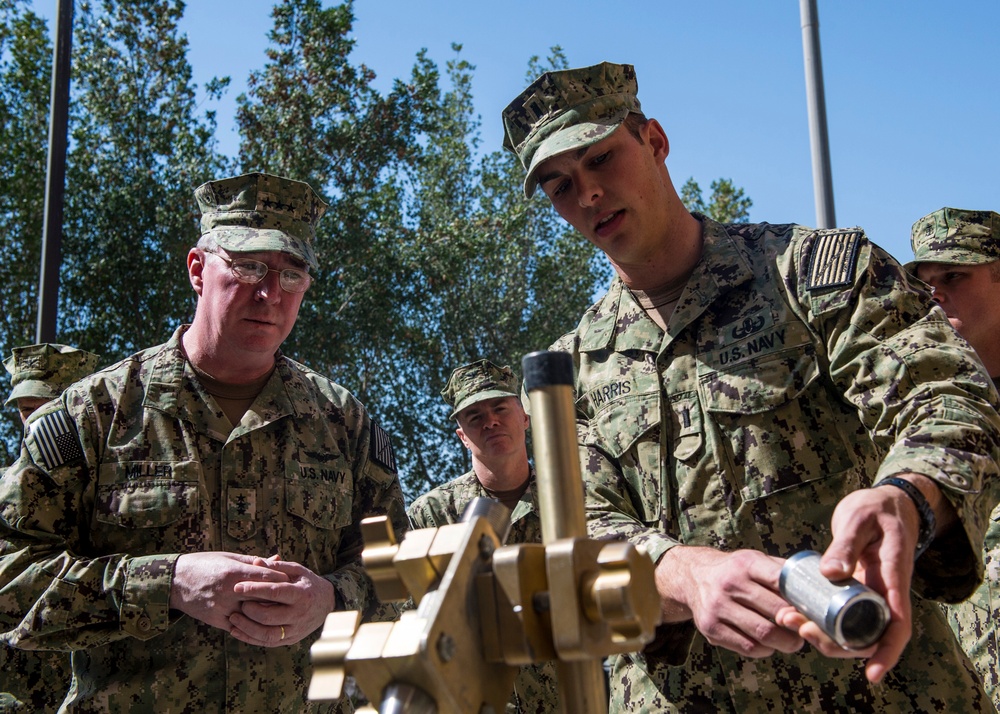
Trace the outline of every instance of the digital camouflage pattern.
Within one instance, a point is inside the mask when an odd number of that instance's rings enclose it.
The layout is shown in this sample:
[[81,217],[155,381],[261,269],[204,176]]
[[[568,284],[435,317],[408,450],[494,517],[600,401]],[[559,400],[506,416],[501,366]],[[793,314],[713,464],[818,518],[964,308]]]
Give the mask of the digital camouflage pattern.
[[[944,606],[950,624],[983,680],[986,692],[1000,709],[1000,673],[997,625],[1000,618],[1000,506],[993,511],[985,536],[983,554],[985,578],[973,595],[963,602]],[[962,265],[988,264],[1000,259],[1000,214],[992,211],[976,211],[945,207],[925,216],[913,224],[910,243],[916,258],[905,267],[913,273],[919,263],[926,262]]]
[[[0,646],[0,712],[38,712],[55,711],[69,687],[71,676],[69,655],[62,652],[34,652]],[[4,366],[11,375],[12,390],[4,405],[10,404],[21,398],[51,399],[57,397],[68,385],[94,371],[100,356],[73,347],[52,343],[42,343],[34,345],[14,348],[10,357],[4,360]]]
[[49,399],[55,398],[70,384],[91,373],[96,369],[99,359],[98,355],[74,347],[53,343],[43,343],[34,345],[13,348],[11,356],[4,360],[4,366],[11,377],[12,390],[4,405],[8,405],[18,399],[27,397]]
[[[411,529],[436,527],[459,522],[466,507],[474,498],[490,498],[473,471],[461,477],[437,487],[415,499],[407,511]],[[507,706],[508,714],[544,714],[559,711],[559,695],[555,663],[550,661],[539,664],[521,667],[515,679],[513,694]],[[542,543],[542,531],[535,485],[535,471],[532,467],[528,487],[511,514],[511,528],[506,544]]]
[[454,419],[458,413],[467,407],[484,400],[505,397],[519,398],[518,380],[509,366],[499,367],[489,360],[483,359],[454,369],[441,395],[452,410],[449,418]]
[[503,147],[516,154],[525,169],[524,194],[531,198],[537,185],[535,170],[547,159],[567,151],[592,145],[612,133],[624,120],[629,112],[641,112],[636,75],[632,65],[603,62],[589,67],[547,72],[540,76],[503,110],[502,117],[505,133]]
[[985,573],[984,579],[973,595],[963,602],[944,606],[950,625],[983,681],[986,692],[992,699],[995,706],[1000,710],[1000,648],[998,644],[997,626],[1000,621],[1000,505],[993,511],[984,541],[983,558]]
[[367,618],[384,614],[362,565],[361,518],[391,512],[399,538],[407,526],[392,452],[385,434],[344,388],[279,354],[274,373],[235,428],[199,382],[180,348],[181,327],[165,345],[150,348],[78,382],[31,417],[19,461],[0,478],[0,630],[8,643],[24,648],[73,649],[74,681],[63,708],[70,712],[312,712],[350,710],[350,703],[308,703],[309,647],[321,632],[287,647],[268,648],[246,645],[221,630],[169,609],[173,565],[182,552],[226,551],[298,562],[333,583],[340,608],[361,610]]
[[805,548],[823,551],[831,539],[830,517],[841,497],[886,476],[911,471],[934,478],[954,506],[962,525],[932,545],[916,564],[913,584],[914,630],[901,661],[877,687],[866,682],[862,661],[826,659],[814,650],[753,660],[708,644],[689,622],[660,628],[661,648],[617,657],[611,677],[612,711],[701,712],[873,712],[994,711],[934,599],[957,601],[969,595],[979,582],[983,565],[971,543],[981,543],[993,502],[983,494],[984,482],[997,478],[1000,432],[996,392],[969,346],[959,338],[926,292],[859,230],[817,231],[794,225],[720,225],[700,215],[705,246],[664,333],[646,314],[617,277],[608,292],[553,349],[571,352],[577,370],[577,411],[590,536],[597,538],[627,538],[657,559],[677,543],[729,550],[748,548],[785,558]]
[[945,207],[931,213],[914,223],[911,230],[911,245],[915,258],[905,266],[912,273],[918,263],[925,262],[966,265],[986,264],[1000,259],[1000,214],[993,211],[968,210]]
[[221,247],[231,253],[276,251],[291,254],[316,269],[318,265],[313,245],[315,238],[315,226],[328,207],[307,183],[262,173],[250,173],[239,176],[206,182],[195,190],[195,196],[202,212],[201,223],[201,235],[209,234]]

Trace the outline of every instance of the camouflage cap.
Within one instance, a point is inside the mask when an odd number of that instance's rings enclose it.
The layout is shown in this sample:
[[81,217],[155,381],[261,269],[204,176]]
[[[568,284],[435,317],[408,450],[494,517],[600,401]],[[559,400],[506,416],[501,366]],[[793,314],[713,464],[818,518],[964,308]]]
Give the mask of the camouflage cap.
[[945,207],[931,213],[914,223],[911,232],[911,246],[914,253],[914,260],[906,264],[906,268],[911,274],[919,263],[930,262],[949,264],[972,265],[989,263],[1000,259],[1000,216],[997,212],[984,210],[967,210]]
[[519,397],[519,388],[517,378],[508,366],[499,367],[490,361],[483,359],[454,369],[445,387],[441,392],[442,397],[453,410],[448,418],[455,419],[459,412],[475,403],[488,399],[503,397]]
[[628,113],[641,111],[637,93],[637,82],[633,66],[606,62],[594,66],[544,73],[502,111],[505,134],[503,146],[517,155],[527,172],[524,184],[525,196],[531,198],[536,187],[535,171],[542,162],[564,152],[589,146],[608,136],[621,125]]
[[201,224],[202,235],[211,233],[219,246],[230,252],[276,251],[291,254],[316,269],[318,265],[312,243],[315,238],[315,226],[328,207],[307,183],[262,173],[249,173],[239,176],[206,182],[195,190],[195,195],[202,213]]
[[10,357],[4,360],[4,366],[11,375],[12,390],[4,405],[25,397],[51,399],[59,395],[68,385],[95,371],[100,356],[83,350],[59,344],[42,343],[34,345],[14,348]]

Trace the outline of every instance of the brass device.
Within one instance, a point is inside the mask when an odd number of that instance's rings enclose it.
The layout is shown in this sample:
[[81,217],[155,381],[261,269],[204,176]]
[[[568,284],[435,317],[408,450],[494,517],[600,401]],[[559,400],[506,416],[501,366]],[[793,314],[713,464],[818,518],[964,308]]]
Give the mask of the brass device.
[[338,699],[349,674],[380,713],[501,714],[510,698],[517,666],[556,659],[563,710],[574,713],[607,712],[608,701],[601,662],[604,656],[640,649],[651,640],[661,615],[650,556],[630,543],[589,540],[585,532],[583,491],[576,437],[572,360],[566,353],[534,352],[523,359],[525,384],[531,403],[535,460],[544,543],[504,545],[510,517],[506,508],[491,499],[475,499],[459,523],[409,532],[398,544],[386,517],[363,520],[364,562],[381,600],[403,600],[410,596],[416,608],[405,611],[396,622],[361,623],[358,611],[329,614],[320,639],[312,646],[313,671],[309,699]]

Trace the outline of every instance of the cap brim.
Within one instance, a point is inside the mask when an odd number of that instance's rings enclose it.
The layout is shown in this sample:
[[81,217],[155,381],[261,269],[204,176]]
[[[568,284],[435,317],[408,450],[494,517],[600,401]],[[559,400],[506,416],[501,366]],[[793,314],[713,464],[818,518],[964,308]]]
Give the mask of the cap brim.
[[292,255],[307,264],[313,269],[318,269],[318,262],[314,251],[308,241],[279,230],[277,229],[239,228],[214,228],[205,234],[213,237],[220,247],[231,253],[252,252],[279,252]]
[[915,269],[921,264],[930,263],[945,265],[981,265],[995,262],[997,258],[979,254],[970,253],[966,259],[957,259],[941,256],[925,257],[913,260],[903,265],[904,269],[911,274],[916,275]]
[[455,419],[458,414],[464,409],[476,403],[490,399],[509,397],[518,397],[518,395],[502,390],[486,390],[478,392],[459,402],[449,416],[450,419]]
[[35,398],[52,399],[56,397],[61,393],[60,389],[53,387],[43,381],[35,380],[26,380],[19,383],[13,387],[9,396],[5,402],[5,406],[10,404],[16,400],[22,398]]
[[526,199],[532,197],[538,184],[536,172],[541,164],[551,158],[570,151],[588,147],[611,135],[623,122],[628,113],[627,107],[620,116],[612,117],[600,122],[582,122],[571,125],[557,131],[542,141],[532,158],[523,186]]

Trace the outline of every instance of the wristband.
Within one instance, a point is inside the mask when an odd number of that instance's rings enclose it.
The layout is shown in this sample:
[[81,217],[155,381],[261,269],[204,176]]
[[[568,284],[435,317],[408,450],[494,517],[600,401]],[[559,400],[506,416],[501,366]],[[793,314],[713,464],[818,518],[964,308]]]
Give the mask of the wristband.
[[912,483],[902,478],[896,477],[887,477],[876,483],[873,487],[891,485],[899,488],[907,494],[917,508],[920,519],[920,525],[914,560],[918,559],[927,549],[935,537],[936,525],[936,518],[933,510],[921,491]]

